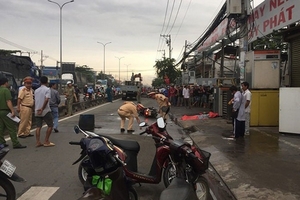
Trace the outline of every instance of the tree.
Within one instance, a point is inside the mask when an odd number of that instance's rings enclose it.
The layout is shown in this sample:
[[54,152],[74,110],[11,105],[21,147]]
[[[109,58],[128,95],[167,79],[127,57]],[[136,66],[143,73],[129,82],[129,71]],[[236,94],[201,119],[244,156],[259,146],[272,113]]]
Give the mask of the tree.
[[272,33],[265,37],[259,38],[255,41],[252,43],[253,50],[280,50],[281,52],[281,60],[285,60],[287,59],[288,45],[287,43],[283,41],[283,39],[282,34],[278,31],[273,31]]
[[163,60],[156,61],[156,63],[154,67],[156,68],[157,78],[159,78],[163,80],[167,77],[169,78],[170,83],[174,83],[177,77],[178,78],[181,74],[180,70],[175,67],[174,65],[175,59],[171,58],[173,59],[168,58],[164,58]]
[[158,88],[156,87],[160,87],[165,84],[164,80],[161,78],[156,78],[152,80],[152,85],[151,83],[152,87]]
[[95,81],[94,72],[92,71],[93,69],[88,67],[87,65],[82,65],[84,66],[79,66],[75,68],[75,71],[79,72],[86,76],[87,80],[87,82],[94,83]]

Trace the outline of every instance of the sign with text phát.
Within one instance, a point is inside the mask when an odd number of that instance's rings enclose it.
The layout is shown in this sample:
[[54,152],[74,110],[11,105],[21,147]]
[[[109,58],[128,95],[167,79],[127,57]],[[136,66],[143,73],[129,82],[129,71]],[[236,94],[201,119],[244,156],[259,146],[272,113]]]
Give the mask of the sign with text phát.
[[255,41],[258,37],[262,37],[269,34],[273,32],[273,30],[277,30],[300,20],[300,0],[266,0],[253,9],[253,14],[249,17],[248,22],[248,31],[249,29],[248,38],[249,42]]

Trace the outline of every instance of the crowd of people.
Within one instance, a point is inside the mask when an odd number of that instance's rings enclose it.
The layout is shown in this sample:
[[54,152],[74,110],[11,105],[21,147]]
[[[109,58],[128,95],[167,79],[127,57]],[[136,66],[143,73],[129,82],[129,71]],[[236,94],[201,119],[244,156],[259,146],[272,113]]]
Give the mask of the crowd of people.
[[169,98],[170,102],[172,106],[183,107],[191,108],[192,107],[212,108],[212,105],[211,96],[213,93],[213,87],[208,86],[196,85],[171,85],[169,86],[160,88],[157,91],[162,94]]
[[[5,129],[9,132],[14,148],[27,148],[19,143],[18,138],[25,138],[35,136],[30,133],[32,122],[33,111],[35,117],[37,129],[36,130],[36,147],[44,146],[47,147],[56,146],[49,139],[52,131],[59,132],[58,127],[58,120],[59,116],[58,107],[61,101],[60,96],[55,83],[48,84],[48,79],[45,75],[40,78],[41,86],[33,92],[32,85],[32,77],[25,77],[23,81],[23,85],[19,90],[17,105],[17,112],[19,113],[20,121],[19,126],[6,116],[10,113],[13,119],[16,115],[12,102],[12,97],[8,87],[9,87],[7,78],[0,78],[0,145],[7,146],[3,133]],[[156,100],[159,107],[159,113],[161,117],[167,118],[167,114],[171,106],[184,107],[189,108],[193,107],[212,108],[212,102],[210,97],[213,93],[213,87],[198,85],[189,85],[181,86],[171,85],[164,88],[156,89],[154,93],[149,87],[148,92],[148,96]],[[249,90],[249,83],[243,81],[242,85],[242,92],[240,92],[236,86],[230,86],[233,97],[228,104],[232,104],[233,135],[230,137],[236,139],[245,135],[249,134],[250,109],[251,103],[251,93]],[[134,117],[140,123],[137,112],[137,106],[132,102],[126,102],[118,109],[118,113],[121,118],[121,125],[120,129],[122,133],[125,131],[125,120],[129,118],[127,132],[131,133],[135,130],[132,129]],[[72,82],[68,82],[64,90],[67,102],[68,117],[72,115],[72,104],[79,101],[80,90]],[[109,85],[106,90],[102,88],[93,88],[86,85],[83,90],[83,93],[93,94],[98,92],[105,93],[108,102],[111,102],[116,91]],[[43,142],[41,142],[40,133],[43,122],[47,124],[46,136]]]
[[[12,97],[10,92],[8,88],[9,86],[8,79],[3,76],[0,80],[0,145],[4,146],[8,146],[4,137],[4,131],[7,130],[12,141],[14,149],[19,149],[26,148],[26,146],[21,144],[17,138],[25,138],[34,136],[30,133],[32,122],[32,113],[34,112],[36,123],[36,147],[44,146],[45,147],[51,147],[56,145],[49,140],[54,125],[53,121],[53,115],[52,110],[50,106],[51,99],[51,95],[52,87],[51,90],[48,86],[48,79],[46,76],[42,76],[40,80],[41,82],[41,86],[33,92],[32,85],[33,81],[31,77],[24,77],[23,82],[24,86],[19,90],[17,106],[17,112],[19,112],[20,121],[19,125],[13,120],[17,117],[12,103]],[[46,131],[46,135],[43,142],[41,142],[40,134],[43,122],[45,122],[48,127]]]

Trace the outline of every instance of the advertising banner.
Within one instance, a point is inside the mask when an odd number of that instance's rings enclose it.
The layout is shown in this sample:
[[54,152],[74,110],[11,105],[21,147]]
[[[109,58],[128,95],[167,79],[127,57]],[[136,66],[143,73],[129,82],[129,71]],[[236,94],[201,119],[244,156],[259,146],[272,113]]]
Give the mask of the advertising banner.
[[248,28],[249,32],[248,37],[249,42],[256,40],[258,37],[262,37],[269,34],[273,32],[273,30],[277,30],[296,22],[300,20],[300,0],[266,0],[253,9],[253,15],[249,17],[248,22]]

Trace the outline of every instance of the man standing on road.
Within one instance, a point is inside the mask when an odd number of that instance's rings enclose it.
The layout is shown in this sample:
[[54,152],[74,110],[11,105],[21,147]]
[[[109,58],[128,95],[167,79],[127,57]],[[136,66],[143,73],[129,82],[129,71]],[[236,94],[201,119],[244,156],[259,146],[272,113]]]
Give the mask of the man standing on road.
[[57,87],[56,83],[50,83],[49,86],[51,90],[51,96],[50,103],[49,103],[51,111],[53,118],[54,125],[53,126],[54,132],[59,132],[58,128],[58,124],[59,114],[58,107],[60,103],[60,96],[57,90],[56,91]]
[[156,99],[157,102],[159,106],[159,110],[160,116],[164,118],[165,119],[167,118],[167,114],[165,113],[169,112],[170,106],[171,105],[168,99],[168,97],[167,97],[162,94],[156,94],[156,92],[151,92],[148,94],[151,98]]
[[120,128],[121,133],[124,133],[125,131],[125,121],[127,117],[129,120],[128,124],[127,133],[131,133],[135,131],[132,129],[134,118],[136,118],[136,120],[139,124],[140,122],[140,120],[138,116],[137,107],[133,102],[127,102],[127,101],[118,109],[118,113],[121,119],[121,123]]
[[183,105],[186,107],[190,108],[190,102],[189,98],[190,100],[190,95],[189,86],[184,86],[183,91],[182,89],[183,101]]
[[72,108],[73,102],[73,98],[75,98],[76,103],[77,101],[77,99],[74,87],[72,86],[72,82],[70,81],[67,82],[67,88],[66,86],[64,94],[66,95],[67,103],[67,108],[68,112],[67,117],[71,116],[72,114]]
[[243,92],[243,96],[246,101],[245,106],[245,135],[250,135],[250,130],[249,132],[250,128],[249,128],[250,126],[250,118],[251,102],[251,97],[252,95],[250,91],[249,90],[249,84],[248,82],[244,82],[241,84]]
[[18,129],[18,137],[20,138],[24,138],[33,136],[30,132],[32,124],[32,114],[34,103],[34,99],[32,85],[32,78],[30,77],[25,77],[23,81],[25,86],[25,87],[20,90],[18,95],[17,110],[19,113],[20,121]]
[[108,87],[107,86],[105,93],[106,91],[107,97],[107,101],[112,103],[112,101],[113,95],[112,97],[113,92],[111,87],[109,84]]
[[15,114],[14,109],[12,103],[12,97],[10,92],[8,88],[9,87],[8,80],[7,78],[3,77],[1,78],[0,79],[0,144],[5,146],[6,147],[8,146],[4,138],[4,133],[5,129],[7,129],[9,133],[13,146],[14,149],[26,148],[26,146],[20,144],[17,138],[17,128],[16,123],[7,116],[8,113],[11,113],[11,117],[15,117]]
[[242,95],[240,91],[238,91],[236,86],[232,86],[231,85],[230,90],[234,96],[233,101],[233,108],[232,112],[235,113],[236,113],[236,118],[234,115],[235,120],[234,121],[234,136],[231,137],[234,137],[236,139],[240,137],[244,137],[245,127],[245,102],[246,102]]
[[[48,78],[46,76],[42,76],[40,80],[41,82],[41,86],[37,89],[35,91],[35,109],[36,127],[37,125],[36,132],[36,147],[44,146],[45,147],[50,147],[55,146],[55,144],[49,141],[53,126],[53,119],[49,103],[51,97],[51,93],[50,88],[47,87],[48,82]],[[43,121],[47,124],[48,128],[47,127],[44,143],[42,144],[40,140],[40,134],[43,122]]]

